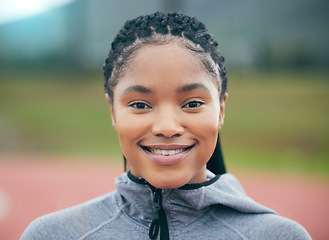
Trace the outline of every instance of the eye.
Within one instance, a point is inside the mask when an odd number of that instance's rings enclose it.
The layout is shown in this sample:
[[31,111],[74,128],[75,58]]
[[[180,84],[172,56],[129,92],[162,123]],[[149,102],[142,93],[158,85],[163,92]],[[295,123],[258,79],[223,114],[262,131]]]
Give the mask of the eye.
[[142,110],[151,109],[151,107],[147,104],[143,102],[134,102],[129,105],[129,106],[133,108],[138,110]]
[[185,104],[185,106],[184,104],[182,108],[188,108],[192,109],[201,107],[204,103],[200,101],[194,101],[196,100],[192,101],[191,101]]

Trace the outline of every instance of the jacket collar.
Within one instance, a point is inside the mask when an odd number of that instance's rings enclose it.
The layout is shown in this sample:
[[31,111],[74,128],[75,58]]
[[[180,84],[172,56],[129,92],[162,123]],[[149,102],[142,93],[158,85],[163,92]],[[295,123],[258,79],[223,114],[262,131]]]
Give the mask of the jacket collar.
[[[200,183],[187,184],[177,189],[184,190],[190,190],[197,189],[203,187],[208,186],[215,182],[219,179],[220,175],[215,175],[208,171],[207,174],[208,180],[204,182]],[[138,184],[148,184],[148,183],[145,179],[136,177],[129,171],[127,174],[128,178],[132,181]]]
[[[203,183],[197,184],[187,184],[177,189],[167,189],[162,191],[162,205],[166,212],[168,217],[175,217],[175,222],[179,218],[184,221],[193,218],[198,218],[208,211],[210,207],[215,205],[228,207],[244,213],[275,213],[270,209],[265,207],[257,203],[246,195],[242,187],[236,178],[231,174],[215,175],[207,170],[207,176],[209,180]],[[148,183],[143,179],[138,179],[129,172],[124,174],[116,179],[116,187],[119,194],[118,203],[120,208],[127,214],[134,219],[143,221],[147,224],[151,222],[152,214],[152,205],[153,195],[152,190]]]

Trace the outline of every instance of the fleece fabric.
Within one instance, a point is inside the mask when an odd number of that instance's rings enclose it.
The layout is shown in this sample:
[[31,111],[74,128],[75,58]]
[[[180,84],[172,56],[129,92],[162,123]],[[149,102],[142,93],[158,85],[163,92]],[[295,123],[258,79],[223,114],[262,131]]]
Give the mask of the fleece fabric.
[[[228,239],[232,240],[239,239],[265,239],[269,240],[292,239],[304,240],[311,238],[305,229],[297,223],[289,219],[279,216],[272,210],[257,203],[246,195],[238,180],[232,174],[215,175],[208,171],[207,173],[209,181],[201,184],[188,184],[178,189],[162,190],[162,207],[165,212],[169,233],[169,239],[173,240],[178,239],[182,240],[187,239]],[[152,207],[154,194],[149,185],[129,174],[125,173],[116,179],[116,191],[107,194],[76,206],[40,217],[32,222],[22,235],[21,240],[56,240],[65,239],[86,240],[97,239],[101,240],[144,239],[149,239],[149,230],[152,220]],[[161,239],[159,234],[156,239]]]

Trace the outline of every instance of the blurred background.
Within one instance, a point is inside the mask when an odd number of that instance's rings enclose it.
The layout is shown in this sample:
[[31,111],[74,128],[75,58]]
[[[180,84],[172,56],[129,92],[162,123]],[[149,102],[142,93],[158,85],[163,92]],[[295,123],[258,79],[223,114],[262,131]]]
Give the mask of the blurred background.
[[223,148],[228,167],[255,168],[325,175],[329,175],[329,115],[328,111],[329,95],[329,39],[328,22],[329,2],[324,0],[280,0],[274,1],[188,0],[159,1],[147,0],[136,1],[90,0],[40,0],[16,1],[1,1],[0,16],[0,152],[15,154],[40,154],[106,156],[121,160],[121,154],[115,131],[111,127],[110,116],[103,89],[102,65],[115,35],[127,19],[159,10],[180,10],[184,13],[196,16],[204,22],[219,42],[219,46],[227,61],[229,84],[229,95],[225,123],[222,133]]
[[[157,0],[52,0],[8,1],[0,0],[0,155],[3,163],[8,157],[14,162],[13,156],[54,156],[76,159],[80,158],[117,163],[121,163],[121,153],[116,133],[112,128],[109,110],[104,96],[102,66],[114,37],[127,19],[160,10],[167,11],[178,10],[197,17],[206,24],[219,43],[219,47],[226,59],[229,82],[229,97],[227,102],[225,123],[221,135],[222,145],[228,171],[255,171],[316,179],[329,180],[329,114],[328,110],[329,96],[329,2],[325,0],[281,0],[271,1],[251,0],[247,1],[237,0]],[[58,158],[52,157],[53,162]]]

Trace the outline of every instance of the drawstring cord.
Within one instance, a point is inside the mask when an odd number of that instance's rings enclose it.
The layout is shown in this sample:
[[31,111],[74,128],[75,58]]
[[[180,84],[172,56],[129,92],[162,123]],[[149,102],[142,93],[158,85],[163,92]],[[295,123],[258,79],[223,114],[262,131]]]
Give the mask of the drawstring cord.
[[165,212],[163,208],[162,207],[162,190],[160,189],[154,188],[153,186],[149,185],[152,190],[154,195],[153,199],[152,210],[152,221],[149,230],[149,235],[150,239],[155,240],[160,232],[160,240],[169,240],[169,232],[167,220]]
[[149,233],[149,237],[153,240],[157,238],[159,232],[160,226],[160,218],[161,200],[161,189],[155,189],[154,191],[154,195],[152,207],[152,222],[150,226]]
[[139,179],[133,176],[129,170],[128,175],[128,176],[131,180],[141,184],[145,184],[149,187],[153,194],[152,211],[152,221],[149,228],[149,238],[152,240],[156,240],[160,233],[160,240],[168,240],[170,239],[169,235],[169,231],[167,219],[166,214],[162,206],[162,189],[159,189],[153,186],[144,179],[143,178],[139,178]]

